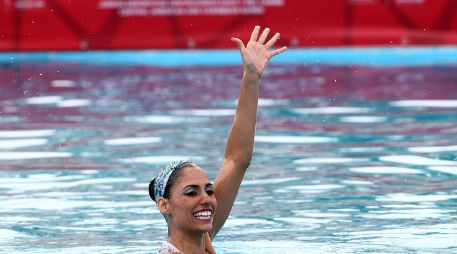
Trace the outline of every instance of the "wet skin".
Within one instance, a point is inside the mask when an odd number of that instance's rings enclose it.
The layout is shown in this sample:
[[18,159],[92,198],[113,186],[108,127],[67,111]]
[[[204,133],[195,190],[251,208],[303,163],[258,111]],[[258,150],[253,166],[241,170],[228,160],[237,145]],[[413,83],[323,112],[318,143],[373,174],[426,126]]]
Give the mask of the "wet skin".
[[186,231],[194,233],[205,233],[211,231],[215,210],[216,212],[217,203],[212,184],[209,179],[207,174],[200,168],[196,167],[186,167],[181,171],[181,175],[171,189],[171,197],[169,201],[169,207],[168,214],[170,227],[180,231]]

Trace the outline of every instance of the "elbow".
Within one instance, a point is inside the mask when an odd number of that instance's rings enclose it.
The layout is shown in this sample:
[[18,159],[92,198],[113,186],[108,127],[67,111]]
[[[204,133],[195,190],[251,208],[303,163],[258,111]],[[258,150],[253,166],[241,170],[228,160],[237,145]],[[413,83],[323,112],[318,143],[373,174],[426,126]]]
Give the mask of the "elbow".
[[239,167],[245,170],[250,166],[251,162],[252,156],[251,159],[246,159],[242,160],[239,162],[238,163]]
[[241,167],[245,170],[250,166],[251,162],[251,160],[249,160],[242,163],[244,164],[241,164]]
[[231,161],[235,164],[237,165],[237,167],[242,169],[245,170],[250,166],[252,159],[252,154],[247,154],[243,155],[235,156],[229,158],[225,158]]

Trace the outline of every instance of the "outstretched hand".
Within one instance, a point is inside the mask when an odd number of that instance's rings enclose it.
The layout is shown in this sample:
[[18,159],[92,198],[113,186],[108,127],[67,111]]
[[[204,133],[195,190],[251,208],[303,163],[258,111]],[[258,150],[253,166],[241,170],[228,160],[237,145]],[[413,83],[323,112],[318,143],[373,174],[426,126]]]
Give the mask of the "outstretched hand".
[[274,45],[281,35],[277,32],[272,38],[265,43],[266,40],[270,31],[270,28],[265,28],[259,38],[260,26],[255,26],[250,39],[246,46],[243,43],[239,38],[232,38],[231,40],[236,43],[241,52],[243,63],[244,70],[252,74],[258,75],[259,78],[265,69],[269,60],[273,57],[287,50],[287,47],[283,47],[274,50],[270,50]]

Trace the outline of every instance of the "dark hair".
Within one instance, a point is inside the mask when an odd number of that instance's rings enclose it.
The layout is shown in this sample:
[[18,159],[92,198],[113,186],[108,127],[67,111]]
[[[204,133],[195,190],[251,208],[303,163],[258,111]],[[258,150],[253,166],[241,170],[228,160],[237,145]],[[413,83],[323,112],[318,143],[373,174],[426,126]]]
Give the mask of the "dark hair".
[[[176,166],[174,170],[170,176],[166,185],[163,197],[167,199],[170,199],[171,192],[171,188],[177,181],[181,174],[182,169],[186,168],[187,167],[198,167],[197,165],[192,162],[185,162]],[[155,198],[155,187],[154,189],[156,177],[150,182],[149,187],[149,195],[153,201],[158,202]]]

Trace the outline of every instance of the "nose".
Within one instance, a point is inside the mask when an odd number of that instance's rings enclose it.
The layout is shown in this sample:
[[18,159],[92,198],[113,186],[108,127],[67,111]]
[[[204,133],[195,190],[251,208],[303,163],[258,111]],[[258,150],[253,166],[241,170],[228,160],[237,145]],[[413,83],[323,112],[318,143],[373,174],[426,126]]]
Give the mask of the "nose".
[[214,206],[215,208],[216,204],[216,200],[213,193],[213,195],[208,195],[204,190],[203,193],[201,197],[201,203],[206,206]]

